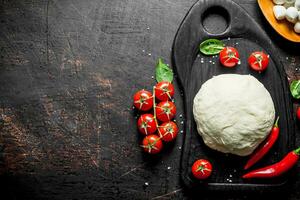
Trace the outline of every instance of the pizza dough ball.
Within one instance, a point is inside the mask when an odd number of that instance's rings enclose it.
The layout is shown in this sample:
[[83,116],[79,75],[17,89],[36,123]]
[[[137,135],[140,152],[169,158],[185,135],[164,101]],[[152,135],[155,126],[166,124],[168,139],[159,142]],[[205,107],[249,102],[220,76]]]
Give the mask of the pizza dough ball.
[[196,121],[198,133],[202,136],[204,143],[211,148],[225,153],[229,153],[241,156],[245,156],[251,154],[258,145],[264,140],[271,130],[275,119],[275,108],[271,96],[264,86],[257,79],[250,75],[224,74],[213,77],[204,83],[194,98],[193,111],[195,121]]

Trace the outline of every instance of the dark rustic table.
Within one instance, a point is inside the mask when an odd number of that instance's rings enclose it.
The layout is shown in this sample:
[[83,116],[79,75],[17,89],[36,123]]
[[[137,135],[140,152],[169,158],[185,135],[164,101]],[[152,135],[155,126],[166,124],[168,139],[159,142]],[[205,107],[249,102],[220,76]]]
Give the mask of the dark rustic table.
[[[179,167],[182,139],[181,133],[175,143],[167,147],[162,154],[153,158],[143,154],[138,144],[141,139],[137,132],[135,114],[132,108],[132,94],[142,88],[150,89],[155,82],[153,78],[156,60],[161,57],[169,64],[172,43],[177,29],[184,16],[196,0],[9,0],[0,0],[0,117],[0,165],[1,199],[148,199],[186,199],[198,194],[198,199],[246,199],[250,198],[263,199],[269,194],[250,194],[234,192],[215,194],[186,190],[180,181]],[[300,45],[290,43],[278,36],[267,23],[261,13],[255,0],[236,0],[266,31],[273,41],[281,55],[287,75],[292,80],[300,77]],[[298,165],[294,183],[289,191],[280,193],[282,199],[300,199],[300,170]],[[176,103],[179,109],[177,117],[178,122],[182,120],[179,116],[182,112],[182,101],[176,81]],[[296,143],[300,145],[299,135]]]

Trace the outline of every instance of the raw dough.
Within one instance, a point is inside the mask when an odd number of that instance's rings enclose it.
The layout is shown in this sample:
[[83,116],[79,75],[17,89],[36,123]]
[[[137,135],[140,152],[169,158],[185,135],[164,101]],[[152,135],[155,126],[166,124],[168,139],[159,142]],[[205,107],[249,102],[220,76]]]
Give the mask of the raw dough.
[[206,145],[213,149],[226,153],[230,153],[242,156],[250,155],[256,147],[264,140],[269,133],[273,125],[275,117],[275,111],[273,102],[269,93],[263,85],[257,79],[250,75],[224,74],[223,75],[215,76],[204,83],[194,98],[193,111],[194,116],[197,126],[198,133],[201,135]]

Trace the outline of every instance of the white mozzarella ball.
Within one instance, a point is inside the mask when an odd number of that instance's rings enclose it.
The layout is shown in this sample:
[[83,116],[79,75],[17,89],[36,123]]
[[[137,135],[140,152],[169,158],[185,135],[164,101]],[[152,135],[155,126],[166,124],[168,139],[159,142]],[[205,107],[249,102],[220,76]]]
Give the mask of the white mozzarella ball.
[[298,12],[296,8],[294,7],[289,7],[286,11],[286,18],[289,22],[296,23],[298,19]]
[[292,3],[285,2],[283,5],[285,8],[293,7],[294,6],[294,2]]
[[274,3],[277,5],[281,5],[285,3],[287,1],[285,0],[273,0],[273,4]]
[[300,0],[296,0],[294,6],[297,10],[300,10]]
[[294,30],[296,33],[300,33],[300,21],[298,21],[294,26]]
[[286,9],[285,7],[280,5],[277,5],[273,7],[273,11],[274,15],[277,20],[281,20],[285,18],[286,14]]
[[295,3],[296,0],[286,0],[286,3],[291,4]]

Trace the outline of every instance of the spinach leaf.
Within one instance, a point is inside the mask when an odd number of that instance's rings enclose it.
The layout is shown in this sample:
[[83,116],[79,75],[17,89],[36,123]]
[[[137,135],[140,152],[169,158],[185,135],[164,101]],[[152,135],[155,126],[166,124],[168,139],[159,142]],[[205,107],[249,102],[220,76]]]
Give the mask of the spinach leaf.
[[160,57],[156,66],[156,73],[155,71],[156,77],[156,81],[158,82],[165,81],[172,82],[173,80],[173,73],[172,69],[167,66],[167,64],[163,63],[162,59]]
[[204,41],[200,44],[199,48],[201,53],[202,52],[205,55],[215,55],[219,53],[221,52],[219,51],[222,51],[225,45],[222,41],[215,39],[208,39]]
[[296,80],[292,81],[290,85],[290,89],[292,96],[296,99],[300,99],[300,80]]

